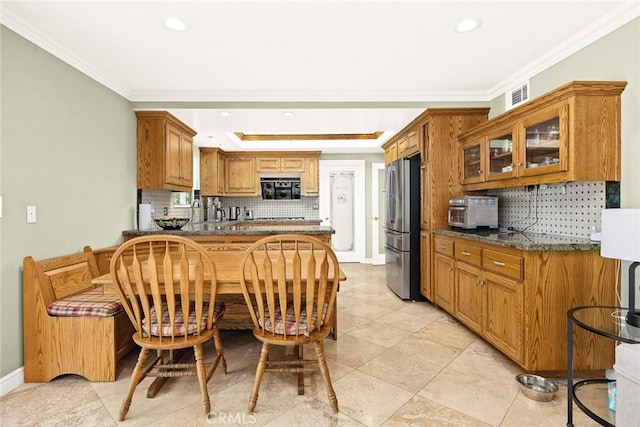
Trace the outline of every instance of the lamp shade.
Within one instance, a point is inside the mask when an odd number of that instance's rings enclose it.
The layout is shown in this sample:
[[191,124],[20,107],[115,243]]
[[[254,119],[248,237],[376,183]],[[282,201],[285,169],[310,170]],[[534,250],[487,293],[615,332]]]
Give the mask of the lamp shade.
[[602,209],[602,221],[601,232],[602,232],[600,253],[602,257],[618,259],[629,261],[640,261],[640,209]]

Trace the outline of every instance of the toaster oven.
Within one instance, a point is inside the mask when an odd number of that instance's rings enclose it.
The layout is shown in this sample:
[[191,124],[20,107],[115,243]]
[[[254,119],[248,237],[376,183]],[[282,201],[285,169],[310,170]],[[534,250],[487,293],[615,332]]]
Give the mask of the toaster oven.
[[473,229],[480,227],[498,228],[498,196],[470,196],[466,195],[453,197],[449,199],[448,220],[448,226],[466,229]]

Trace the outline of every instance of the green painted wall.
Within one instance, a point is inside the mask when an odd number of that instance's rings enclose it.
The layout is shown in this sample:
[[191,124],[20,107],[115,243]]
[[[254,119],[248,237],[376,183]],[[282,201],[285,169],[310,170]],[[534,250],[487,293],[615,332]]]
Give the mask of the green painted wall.
[[[29,254],[37,259],[81,251],[86,244],[97,248],[119,243],[121,230],[131,228],[136,198],[136,171],[135,116],[128,101],[5,27],[1,27],[1,89],[0,193],[3,197],[3,213],[0,222],[0,378],[23,366],[22,323],[22,259]],[[26,205],[37,205],[37,224],[26,224]]]

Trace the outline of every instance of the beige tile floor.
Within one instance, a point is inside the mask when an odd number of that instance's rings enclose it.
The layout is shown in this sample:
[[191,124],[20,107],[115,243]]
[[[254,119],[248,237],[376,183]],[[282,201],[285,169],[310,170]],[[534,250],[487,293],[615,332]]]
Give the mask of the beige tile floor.
[[[0,425],[5,426],[110,426],[118,424],[133,426],[201,426],[224,425],[277,426],[504,426],[564,426],[566,422],[566,387],[561,386],[557,396],[549,403],[534,402],[521,394],[514,379],[521,369],[443,311],[426,302],[407,302],[399,299],[385,286],[384,267],[361,264],[342,264],[348,280],[342,285],[338,302],[339,321],[338,340],[326,339],[325,350],[340,408],[339,414],[332,414],[320,375],[307,376],[305,396],[297,396],[296,379],[291,375],[265,374],[255,413],[245,414],[260,346],[249,331],[224,331],[223,340],[229,371],[227,375],[217,372],[208,385],[213,410],[208,418],[202,414],[197,378],[171,379],[154,399],[147,399],[145,395],[149,378],[139,385],[124,423],[115,422],[137,354],[132,353],[124,360],[116,383],[92,383],[75,376],[65,376],[45,384],[25,384],[0,399]],[[576,427],[597,425],[577,410],[573,414]],[[313,357],[310,347],[304,357]]]

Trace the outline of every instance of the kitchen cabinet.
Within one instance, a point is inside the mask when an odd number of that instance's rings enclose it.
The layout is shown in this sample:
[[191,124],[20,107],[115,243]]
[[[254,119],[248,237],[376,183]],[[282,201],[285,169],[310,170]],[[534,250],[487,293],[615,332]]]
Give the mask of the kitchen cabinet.
[[224,195],[224,189],[225,175],[224,162],[225,156],[223,151],[218,148],[208,148],[200,147],[200,189],[201,195],[208,196],[220,196]]
[[[615,260],[601,258],[597,250],[533,251],[501,246],[462,237],[454,237],[435,234],[433,251],[435,302],[527,371],[555,375],[567,372],[566,311],[576,306],[615,305]],[[600,341],[579,333],[575,341],[581,343],[583,349],[574,361],[575,369],[586,372],[609,368],[613,362],[610,348]]]
[[440,307],[452,314],[454,313],[454,286],[455,284],[453,250],[453,241],[439,237],[434,237],[434,257],[433,261],[434,271],[434,302]]
[[304,172],[302,175],[302,194],[306,196],[319,196],[319,158],[318,154],[313,156],[308,156],[304,158]]
[[456,291],[454,309],[456,317],[515,361],[522,364],[522,344],[524,331],[522,326],[523,310],[522,304],[523,294],[521,279],[521,267],[523,258],[513,253],[507,253],[501,250],[494,250],[463,242],[455,242],[456,274]]
[[228,152],[225,157],[224,168],[225,176],[224,185],[225,195],[230,196],[236,195],[249,196],[256,196],[261,194],[259,182],[259,177],[256,171],[256,160],[255,156],[245,155],[230,155]]
[[620,169],[621,95],[627,82],[595,82],[575,81],[562,86],[527,103],[492,119],[460,135],[459,158],[461,165],[461,181],[464,191],[470,191],[557,182],[578,181],[619,181],[621,177]]
[[420,231],[420,258],[421,262],[420,277],[420,283],[421,281],[420,290],[421,294],[426,298],[432,302],[434,298],[432,289],[431,270],[431,244],[430,240],[431,236],[428,231]]
[[257,172],[280,172],[281,166],[281,161],[280,157],[256,157],[256,166]]
[[319,151],[296,151],[274,154],[270,152],[226,152],[218,148],[202,148],[200,150],[200,167],[201,195],[249,196],[257,196],[261,195],[260,180],[260,175],[272,173],[280,175],[288,174],[301,177],[301,184],[302,194],[306,196],[317,196],[319,192]]
[[410,130],[406,135],[399,139],[397,143],[398,157],[403,158],[409,157],[420,152],[420,135],[419,130]]
[[137,123],[137,188],[142,189],[166,189],[176,191],[191,191],[193,184],[193,138],[197,133],[191,129],[168,112],[160,111],[136,111]]
[[381,145],[384,150],[385,160],[385,164],[388,164],[398,159],[398,148],[397,141],[393,140]]
[[258,155],[256,158],[256,166],[257,172],[266,172],[287,173],[285,172],[300,173],[305,171],[305,157],[299,156],[268,156]]

